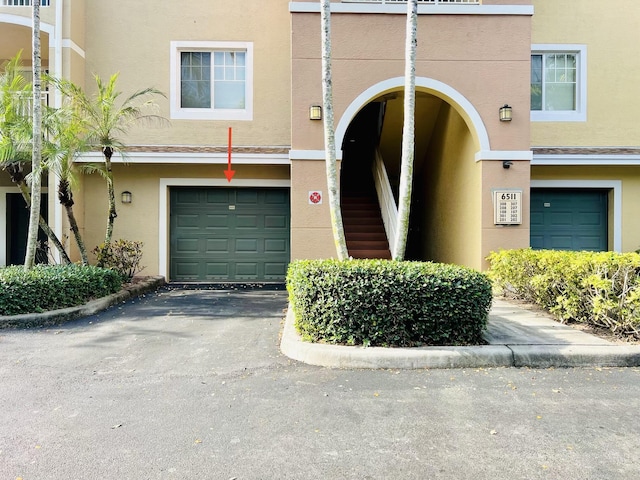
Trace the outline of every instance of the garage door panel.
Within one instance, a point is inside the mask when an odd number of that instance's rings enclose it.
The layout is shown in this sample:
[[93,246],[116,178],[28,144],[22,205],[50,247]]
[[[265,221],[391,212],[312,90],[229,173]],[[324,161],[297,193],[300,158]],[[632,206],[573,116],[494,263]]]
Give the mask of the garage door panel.
[[195,238],[188,238],[186,239],[178,239],[176,242],[176,252],[184,254],[185,253],[199,253],[199,239]]
[[258,215],[251,215],[241,214],[236,216],[236,227],[245,229],[250,228],[254,228],[252,229],[258,228],[259,220]]
[[241,205],[257,205],[258,203],[259,194],[257,190],[251,189],[237,189],[236,192],[236,204]]
[[229,250],[229,240],[225,238],[207,238],[205,243],[206,247],[205,253],[210,254],[227,254]]
[[264,227],[267,229],[289,229],[288,222],[288,217],[284,215],[265,215],[264,220]]
[[208,229],[226,229],[230,228],[230,221],[231,219],[229,214],[208,214],[204,216],[205,221],[203,226]]
[[[205,205],[218,205],[226,207],[233,202],[232,198],[231,198],[234,191],[229,189],[208,189],[204,191]],[[197,190],[201,192],[203,190]]]
[[246,280],[251,279],[257,279],[259,267],[257,262],[236,262],[235,265],[235,274],[238,279]]
[[195,214],[181,214],[176,216],[176,224],[180,229],[192,228],[196,229],[199,228],[199,215]]
[[211,280],[218,280],[227,279],[229,276],[229,264],[226,262],[206,262],[205,267],[205,273],[206,279]]
[[289,190],[282,188],[203,188],[177,187],[171,190],[170,233],[170,279],[181,281],[284,281],[289,261],[290,238],[289,203]]
[[567,212],[552,212],[550,216],[550,224],[554,226],[572,226],[572,217],[571,213]]
[[287,191],[279,190],[267,190],[265,193],[265,204],[271,204],[288,205],[289,201],[289,195]]
[[532,248],[540,248],[564,250],[607,250],[607,191],[592,189],[531,189],[531,223],[530,244]]
[[265,239],[264,245],[264,249],[265,253],[286,253],[288,250],[288,242],[283,239]]

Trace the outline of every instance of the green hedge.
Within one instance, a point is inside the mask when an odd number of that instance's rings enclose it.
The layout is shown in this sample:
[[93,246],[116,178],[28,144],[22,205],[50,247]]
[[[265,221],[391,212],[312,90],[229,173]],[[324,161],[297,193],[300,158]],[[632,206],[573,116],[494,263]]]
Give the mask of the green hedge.
[[395,346],[436,345],[465,345],[482,343],[482,333],[485,328],[492,298],[491,283],[484,274],[462,267],[443,264],[378,260],[305,260],[290,263],[287,277],[287,287],[298,330],[306,340],[350,345]]
[[488,258],[491,265],[489,273],[495,285],[505,293],[538,305],[552,313],[561,321],[575,321],[609,329],[614,335],[640,337],[640,255],[636,253],[594,252],[584,252],[521,249],[493,252]]
[[28,313],[35,313],[84,304],[89,300],[117,292],[122,288],[122,278],[118,272],[91,266],[70,265],[62,266],[47,266],[39,265],[26,272],[21,266],[12,266],[0,269],[0,315],[14,315]]

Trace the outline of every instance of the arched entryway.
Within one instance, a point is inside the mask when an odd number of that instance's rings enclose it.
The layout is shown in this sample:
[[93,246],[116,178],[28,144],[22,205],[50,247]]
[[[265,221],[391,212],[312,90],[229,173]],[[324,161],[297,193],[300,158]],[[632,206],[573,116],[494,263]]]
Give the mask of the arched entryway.
[[[482,167],[476,160],[476,152],[490,149],[486,130],[475,109],[463,96],[450,87],[431,79],[419,78],[416,82],[414,183],[407,259],[428,260],[477,266],[481,256],[482,206]],[[344,221],[350,253],[355,257],[369,257],[386,258],[390,244],[385,245],[380,236],[380,226],[391,244],[395,236],[393,215],[398,199],[403,122],[404,79],[397,78],[373,86],[352,102],[338,124],[336,139],[342,150],[341,189]]]

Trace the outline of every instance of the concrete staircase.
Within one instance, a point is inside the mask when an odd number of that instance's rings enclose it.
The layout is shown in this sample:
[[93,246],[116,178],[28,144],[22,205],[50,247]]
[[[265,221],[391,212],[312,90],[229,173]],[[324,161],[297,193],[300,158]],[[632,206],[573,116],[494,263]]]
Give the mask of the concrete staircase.
[[349,180],[346,187],[343,182],[341,202],[343,222],[348,252],[352,258],[369,258],[390,259],[391,255],[377,197],[373,183],[373,178],[371,174],[365,174],[357,178],[348,178],[342,180]]

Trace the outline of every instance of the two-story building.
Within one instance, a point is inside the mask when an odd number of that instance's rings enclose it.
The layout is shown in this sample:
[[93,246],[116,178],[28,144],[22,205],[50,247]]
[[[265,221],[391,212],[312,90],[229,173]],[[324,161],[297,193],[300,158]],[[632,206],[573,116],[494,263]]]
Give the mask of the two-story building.
[[[319,0],[205,1],[179,2],[44,0],[42,10],[43,67],[54,75],[68,78],[92,92],[94,72],[104,78],[120,71],[119,88],[125,94],[152,85],[167,95],[157,101],[170,126],[133,128],[125,140],[128,158],[114,158],[116,192],[130,192],[131,203],[118,203],[114,237],[144,241],[145,274],[161,274],[174,281],[282,281],[289,259],[335,257],[328,207],[322,122],[320,6]],[[632,55],[635,24],[640,12],[632,0],[612,0],[605,9],[586,0],[419,0],[416,72],[416,138],[414,180],[408,258],[457,263],[481,269],[490,250],[521,247],[630,251],[640,247],[640,231],[633,216],[640,192],[640,146],[632,116],[640,100],[632,94],[640,76],[640,63]],[[350,255],[384,257],[394,236],[402,132],[406,3],[399,0],[332,1],[333,86],[336,138],[344,218]],[[74,196],[87,246],[102,242],[107,208],[105,181],[96,175],[83,175]],[[31,7],[8,5],[25,1],[0,0],[0,59],[9,58],[22,48],[29,69]],[[19,203],[6,175],[0,175],[0,259],[0,264],[18,262]],[[68,232],[63,212],[48,195],[48,221],[61,235]],[[100,162],[99,152],[84,155],[79,162]],[[50,91],[48,102],[59,105],[60,97]],[[237,171],[229,183],[224,172],[230,168]],[[48,178],[49,193],[54,191],[56,179]]]

